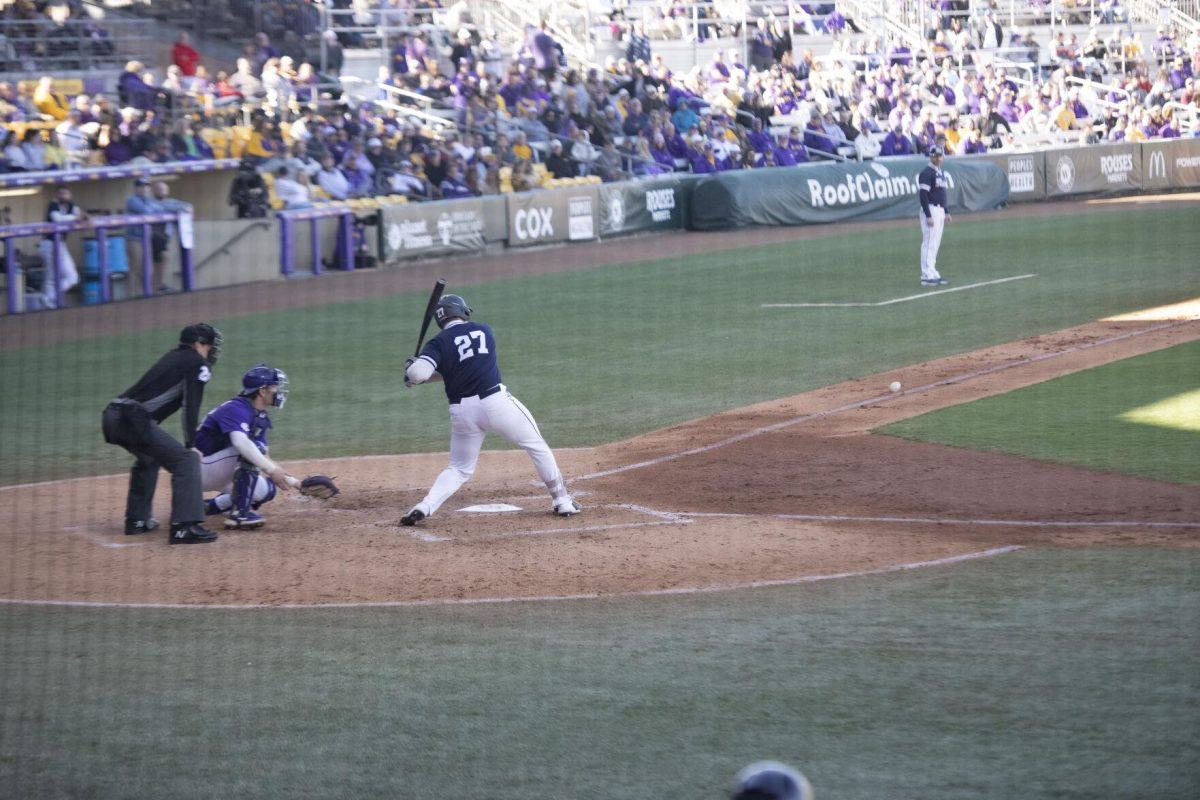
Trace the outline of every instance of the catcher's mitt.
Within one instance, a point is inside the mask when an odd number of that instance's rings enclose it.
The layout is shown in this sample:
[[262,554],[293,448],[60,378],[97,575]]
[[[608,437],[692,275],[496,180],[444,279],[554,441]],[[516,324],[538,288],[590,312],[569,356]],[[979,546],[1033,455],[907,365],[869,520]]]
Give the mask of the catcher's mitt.
[[299,491],[306,496],[325,500],[341,493],[331,477],[320,475],[305,477],[300,483]]

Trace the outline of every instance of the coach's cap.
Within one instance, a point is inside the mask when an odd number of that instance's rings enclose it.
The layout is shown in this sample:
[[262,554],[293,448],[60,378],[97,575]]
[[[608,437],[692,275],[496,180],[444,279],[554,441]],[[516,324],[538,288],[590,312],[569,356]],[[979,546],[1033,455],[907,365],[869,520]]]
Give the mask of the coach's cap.
[[135,179],[134,184],[136,186],[147,186],[151,185],[151,181],[145,177],[139,177]]
[[945,156],[945,152],[944,148],[940,145],[936,145],[931,146],[929,150],[929,155],[932,159],[932,157],[940,157]]

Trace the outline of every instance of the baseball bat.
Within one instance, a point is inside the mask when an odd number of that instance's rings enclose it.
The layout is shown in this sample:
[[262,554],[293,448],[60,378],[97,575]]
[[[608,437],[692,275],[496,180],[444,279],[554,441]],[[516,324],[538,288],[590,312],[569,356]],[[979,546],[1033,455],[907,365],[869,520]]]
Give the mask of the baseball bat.
[[425,309],[418,340],[414,353],[414,357],[418,356],[423,345],[425,336],[433,316],[434,310],[441,298],[446,286],[446,280],[438,278],[434,286]]

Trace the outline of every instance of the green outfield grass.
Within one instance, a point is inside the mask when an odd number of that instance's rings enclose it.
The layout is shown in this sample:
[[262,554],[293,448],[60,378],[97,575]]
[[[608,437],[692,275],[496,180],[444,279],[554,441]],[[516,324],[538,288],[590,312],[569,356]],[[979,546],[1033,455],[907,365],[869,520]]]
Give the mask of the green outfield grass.
[[1028,551],[918,572],[704,596],[415,609],[209,612],[0,607],[0,789],[6,797],[239,798],[507,798],[686,799],[726,797],[731,776],[747,762],[770,756],[796,764],[810,776],[819,799],[1109,797],[1195,798],[1200,778],[1200,553],[1100,549]]
[[[605,442],[731,407],[806,391],[837,381],[1200,294],[1200,230],[1192,207],[1060,216],[1051,204],[1042,217],[1001,220],[984,215],[956,220],[947,230],[940,266],[956,285],[1033,272],[1036,278],[878,308],[760,309],[763,302],[873,302],[917,293],[918,233],[916,225],[682,258],[667,258],[556,275],[498,280],[465,291],[479,318],[496,326],[505,381],[536,415],[552,446],[587,445]],[[426,296],[409,294],[217,320],[228,345],[205,400],[210,406],[236,392],[241,372],[260,359],[282,367],[293,378],[293,395],[272,436],[280,458],[445,450],[449,434],[444,402],[437,387],[406,390],[399,378]],[[127,386],[174,339],[176,328],[0,353],[0,415],[6,422],[0,461],[0,484],[124,470],[128,458],[100,440],[99,415],[106,402]],[[247,290],[266,294],[277,289],[268,283]],[[648,255],[663,240],[647,238]]]
[[1180,483],[1200,484],[1200,342],[1192,342],[1073,374],[1004,394],[925,414],[884,427],[882,432],[900,437],[1013,454]]

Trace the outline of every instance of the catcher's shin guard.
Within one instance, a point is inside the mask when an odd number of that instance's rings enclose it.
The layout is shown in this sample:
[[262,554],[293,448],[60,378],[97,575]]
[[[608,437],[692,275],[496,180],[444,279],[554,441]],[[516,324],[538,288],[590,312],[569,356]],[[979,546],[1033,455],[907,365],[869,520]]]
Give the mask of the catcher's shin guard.
[[259,476],[259,470],[252,465],[242,462],[235,471],[232,483],[232,511],[240,516],[246,516],[251,509],[254,492]]
[[251,504],[251,508],[256,511],[264,504],[274,499],[277,491],[275,484],[271,480],[257,477],[256,482],[259,488],[265,483],[265,488],[261,491],[256,487],[253,492],[253,501]]

